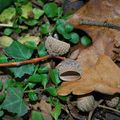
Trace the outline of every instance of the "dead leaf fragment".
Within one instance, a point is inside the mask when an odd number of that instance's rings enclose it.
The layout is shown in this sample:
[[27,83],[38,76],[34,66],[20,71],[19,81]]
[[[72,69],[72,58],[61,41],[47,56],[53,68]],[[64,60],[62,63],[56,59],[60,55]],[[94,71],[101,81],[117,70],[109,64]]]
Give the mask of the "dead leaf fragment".
[[58,94],[61,95],[67,95],[71,93],[71,92],[76,95],[81,95],[89,93],[93,91],[95,91],[106,94],[110,94],[111,95],[116,93],[120,93],[120,68],[110,59],[111,58],[105,55],[102,55],[102,57],[101,55],[97,61],[96,65],[90,68],[86,69],[82,76],[80,80],[75,81],[71,82],[63,82],[58,91]]
[[40,99],[42,100],[34,105],[32,105],[33,109],[38,110],[36,109],[40,109],[41,112],[45,120],[52,120],[52,118],[51,114],[50,114],[52,109],[51,108],[50,104],[48,104],[44,99]]
[[93,46],[89,47],[84,50],[79,54],[78,61],[80,61],[83,66],[83,70],[84,68],[84,66],[87,62],[88,67],[89,67],[95,64],[97,60],[99,55],[105,54],[109,56],[114,60],[120,60],[120,32],[119,30],[102,27],[87,25],[82,25],[80,24],[80,20],[86,20],[98,22],[106,22],[114,24],[118,24],[119,27],[120,23],[120,0],[113,0],[115,1],[107,0],[90,0],[90,1],[76,12],[68,21],[69,23],[73,24],[75,28],[80,29],[84,31],[92,38],[93,42]]

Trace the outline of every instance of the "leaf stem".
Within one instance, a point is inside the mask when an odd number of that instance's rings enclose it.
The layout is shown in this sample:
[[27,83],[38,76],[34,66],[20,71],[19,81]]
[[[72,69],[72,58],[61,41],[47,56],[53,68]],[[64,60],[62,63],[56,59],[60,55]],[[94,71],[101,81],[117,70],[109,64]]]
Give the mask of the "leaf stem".
[[66,59],[64,58],[66,57],[55,56],[45,55],[47,56],[36,58],[35,58],[28,60],[21,61],[15,62],[2,63],[1,62],[0,67],[6,67],[15,66],[19,66],[25,64],[37,63],[38,62],[43,61],[50,58],[54,58],[62,60]]

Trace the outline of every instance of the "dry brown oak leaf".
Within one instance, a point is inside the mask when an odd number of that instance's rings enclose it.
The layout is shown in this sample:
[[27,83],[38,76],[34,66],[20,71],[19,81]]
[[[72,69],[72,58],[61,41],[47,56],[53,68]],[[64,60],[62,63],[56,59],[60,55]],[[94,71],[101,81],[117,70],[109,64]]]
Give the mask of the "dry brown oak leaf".
[[120,68],[113,62],[111,58],[105,55],[101,55],[97,61],[96,65],[90,68],[86,69],[81,77],[81,79],[79,80],[74,81],[70,82],[63,82],[59,88],[58,90],[58,94],[61,95],[67,95],[71,93],[75,94],[76,95],[81,95],[89,93],[93,91],[96,91],[102,93],[111,95],[116,93],[120,93]]
[[[96,62],[99,56],[100,55],[105,54],[109,56],[114,60],[120,60],[120,31],[116,29],[106,28],[107,27],[102,27],[87,25],[81,25],[80,22],[82,19],[86,20],[102,22],[108,22],[114,24],[118,24],[120,27],[120,0],[113,0],[115,1],[109,0],[90,0],[87,4],[82,7],[69,19],[68,20],[69,23],[73,24],[75,28],[80,29],[84,31],[91,37],[93,41],[93,45],[81,51],[77,61],[79,61],[84,70],[85,67],[89,67],[93,66]],[[78,46],[77,47],[78,49]]]

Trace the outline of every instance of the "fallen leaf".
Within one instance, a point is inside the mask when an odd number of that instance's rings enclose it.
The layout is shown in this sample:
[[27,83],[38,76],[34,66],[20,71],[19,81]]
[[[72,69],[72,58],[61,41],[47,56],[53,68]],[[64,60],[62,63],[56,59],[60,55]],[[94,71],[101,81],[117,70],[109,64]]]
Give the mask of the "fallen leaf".
[[[92,39],[93,41],[93,45],[89,47],[84,50],[82,50],[78,57],[77,61],[79,61],[84,70],[84,67],[89,67],[93,66],[96,62],[99,56],[105,54],[109,56],[114,60],[120,60],[120,31],[115,29],[108,28],[96,26],[90,25],[81,25],[80,22],[82,19],[96,22],[106,22],[114,24],[118,24],[119,27],[120,23],[120,7],[119,9],[120,4],[120,0],[115,0],[114,2],[109,0],[91,0],[87,3],[81,8],[69,19],[68,20],[69,23],[73,24],[75,28],[85,31]],[[81,47],[80,48],[81,50]]]
[[50,114],[52,110],[50,104],[48,104],[45,100],[41,99],[42,100],[34,105],[32,105],[33,109],[35,110],[40,109],[41,113],[42,114],[44,119],[47,120],[52,120],[52,118],[51,114]]
[[120,93],[120,68],[113,62],[111,58],[105,55],[101,55],[103,56],[100,56],[96,63],[93,67],[86,69],[81,77],[81,79],[76,81],[70,82],[63,82],[58,91],[58,94],[61,95],[67,95],[71,93],[71,92],[76,95],[81,95],[89,93],[93,91],[95,91],[106,94],[111,94],[111,95],[116,93]]

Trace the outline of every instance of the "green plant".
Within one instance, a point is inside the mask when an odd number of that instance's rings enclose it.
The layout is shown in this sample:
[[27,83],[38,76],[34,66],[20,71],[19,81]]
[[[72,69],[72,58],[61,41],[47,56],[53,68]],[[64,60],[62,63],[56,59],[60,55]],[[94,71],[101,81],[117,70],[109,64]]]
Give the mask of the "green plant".
[[90,44],[90,41],[82,38],[80,39],[79,35],[74,31],[74,27],[65,20],[68,16],[63,13],[62,7],[58,6],[56,2],[48,2],[45,0],[35,0],[39,4],[34,4],[34,1],[24,0],[14,0],[14,5],[12,0],[7,1],[0,1],[2,3],[7,4],[0,8],[1,13],[0,16],[1,27],[3,25],[4,28],[2,28],[0,40],[0,46],[3,50],[0,55],[0,67],[6,67],[3,69],[1,69],[1,73],[6,73],[9,77],[4,80],[0,80],[0,117],[4,117],[7,113],[11,116],[17,116],[21,117],[25,116],[29,116],[29,120],[44,120],[44,116],[43,116],[42,112],[29,108],[31,106],[35,104],[40,101],[43,97],[47,98],[46,102],[50,105],[51,109],[50,114],[54,120],[57,120],[61,119],[62,110],[62,106],[67,100],[69,96],[59,96],[57,93],[58,88],[61,81],[59,77],[59,71],[55,68],[54,63],[57,63],[55,59],[64,60],[66,56],[57,56],[49,55],[46,49],[45,44],[46,37],[50,34],[52,35],[56,32],[62,41],[68,42],[73,45],[80,42],[85,46]]

